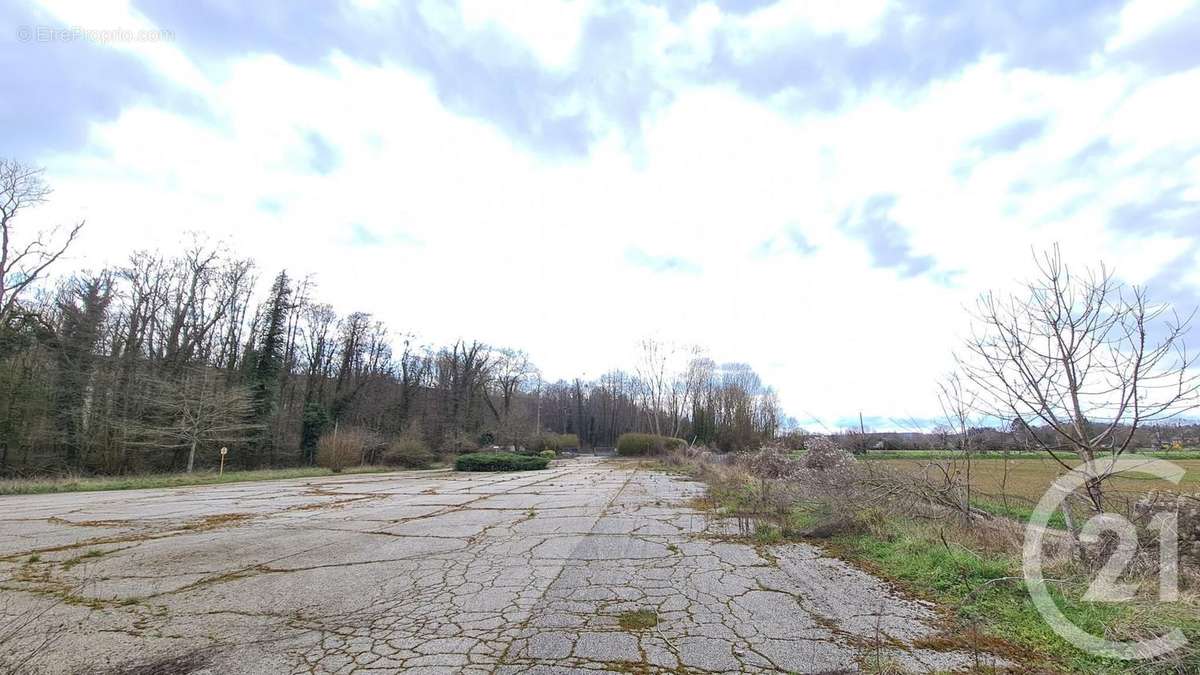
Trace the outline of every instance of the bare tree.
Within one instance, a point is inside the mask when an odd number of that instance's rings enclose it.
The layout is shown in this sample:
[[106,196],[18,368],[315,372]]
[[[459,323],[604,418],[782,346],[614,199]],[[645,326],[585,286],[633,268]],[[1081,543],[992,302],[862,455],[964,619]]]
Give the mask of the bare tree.
[[14,160],[0,158],[0,326],[7,326],[23,294],[44,275],[48,267],[62,256],[77,236],[83,225],[82,221],[67,230],[65,236],[58,236],[57,230],[49,233],[39,232],[20,245],[16,240],[16,219],[21,212],[45,201],[52,192],[42,177],[44,169],[27,166]]
[[135,439],[134,445],[187,451],[187,473],[193,472],[197,449],[205,447],[245,441],[260,429],[261,425],[251,422],[254,412],[254,400],[249,388],[242,386],[228,386],[219,371],[205,367],[189,368],[182,378],[171,381],[152,379],[146,383],[145,391],[150,400],[148,407],[154,412],[151,421],[141,423],[132,435]]
[[[975,328],[958,363],[979,394],[978,411],[997,420],[1014,420],[1018,427],[1027,431],[1032,443],[1069,469],[1060,453],[1068,453],[1086,462],[1105,456],[1116,457],[1127,451],[1141,426],[1168,419],[1198,407],[1200,386],[1184,341],[1192,316],[1181,317],[1164,305],[1151,305],[1144,288],[1124,286],[1103,266],[1074,275],[1055,248],[1036,257],[1039,274],[1018,293],[1004,298],[988,292],[978,300]],[[1086,484],[1087,496],[1093,509],[1103,511],[1103,482],[1108,473],[1099,470]],[[1040,427],[1053,432],[1044,436],[1033,432]]]
[[653,338],[646,338],[640,342],[641,355],[637,367],[637,374],[643,400],[643,405],[649,417],[651,431],[656,434],[662,434],[661,416],[669,389],[670,379],[667,373],[667,365],[671,351],[669,347]]
[[490,382],[484,389],[484,400],[496,421],[499,433],[498,440],[504,443],[516,443],[513,418],[516,396],[533,373],[533,367],[524,351],[510,349],[494,349],[491,356],[492,365]]
[[[965,466],[965,475],[961,481],[952,481],[961,484],[962,492],[962,505],[961,512],[969,516],[971,512],[971,480],[972,460],[970,452],[970,434],[973,427],[977,397],[959,373],[951,373],[938,383],[938,399],[949,432],[948,436],[958,451],[962,453]],[[947,472],[956,476],[957,471]]]

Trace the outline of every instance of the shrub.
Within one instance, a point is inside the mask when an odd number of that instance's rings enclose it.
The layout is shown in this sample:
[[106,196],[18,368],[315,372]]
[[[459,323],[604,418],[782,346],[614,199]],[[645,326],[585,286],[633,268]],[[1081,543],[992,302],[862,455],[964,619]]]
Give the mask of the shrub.
[[365,453],[370,449],[379,444],[379,436],[365,429],[351,428],[345,428],[322,435],[318,443],[316,460],[319,466],[338,472],[348,466],[363,463]]
[[623,456],[635,456],[657,454],[682,448],[687,445],[687,440],[651,434],[637,433],[626,433],[619,437],[617,443],[617,453]]
[[575,434],[563,434],[543,433],[532,437],[525,444],[529,451],[535,453],[539,453],[546,450],[550,450],[556,453],[569,449],[579,448],[579,437]]
[[546,449],[538,453],[539,456],[547,459],[552,460],[556,458],[556,453],[554,450]]
[[383,462],[388,465],[414,469],[422,469],[429,468],[436,459],[436,455],[430,451],[425,442],[418,436],[406,434],[391,443],[383,456]]
[[481,452],[459,456],[455,462],[455,469],[459,471],[520,471],[545,469],[549,463],[549,459],[538,456],[531,456],[500,452]]
[[801,464],[808,469],[824,471],[843,469],[855,463],[855,460],[851,453],[841,448],[830,438],[821,436],[811,436],[806,443],[807,452],[800,459]]

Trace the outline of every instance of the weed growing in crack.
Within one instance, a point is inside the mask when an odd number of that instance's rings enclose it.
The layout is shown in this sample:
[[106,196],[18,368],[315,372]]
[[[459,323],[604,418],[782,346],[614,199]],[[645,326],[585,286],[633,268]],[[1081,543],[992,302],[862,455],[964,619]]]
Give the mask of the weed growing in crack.
[[755,541],[761,544],[773,544],[781,542],[783,538],[782,530],[777,526],[760,522],[755,525],[754,537]]
[[640,610],[625,612],[619,615],[618,620],[619,624],[623,629],[632,631],[645,630],[655,627],[658,623],[658,618],[657,614],[654,610],[642,609]]
[[73,558],[67,560],[62,563],[62,570],[68,570],[90,559],[95,559],[103,556],[107,553],[100,549],[90,549],[86,552]]

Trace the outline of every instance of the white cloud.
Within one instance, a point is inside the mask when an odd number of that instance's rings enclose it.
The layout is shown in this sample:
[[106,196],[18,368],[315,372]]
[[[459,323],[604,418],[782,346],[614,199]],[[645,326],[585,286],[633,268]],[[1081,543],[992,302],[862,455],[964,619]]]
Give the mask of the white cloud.
[[1193,0],[1131,0],[1122,9],[1119,15],[1119,29],[1109,40],[1106,45],[1107,51],[1113,51],[1132,44],[1149,35],[1155,30],[1175,18],[1194,5]]
[[470,30],[491,27],[499,28],[533,52],[546,67],[560,70],[570,64],[578,47],[584,20],[593,7],[589,0],[524,0],[518,3],[495,2],[491,0],[462,0],[460,10],[465,26]]
[[843,0],[836,2],[817,0],[785,0],[755,10],[739,21],[740,27],[747,31],[749,40],[761,47],[793,36],[798,28],[817,34],[837,34],[845,36],[852,44],[867,43],[877,35],[879,24],[888,7],[888,0]]

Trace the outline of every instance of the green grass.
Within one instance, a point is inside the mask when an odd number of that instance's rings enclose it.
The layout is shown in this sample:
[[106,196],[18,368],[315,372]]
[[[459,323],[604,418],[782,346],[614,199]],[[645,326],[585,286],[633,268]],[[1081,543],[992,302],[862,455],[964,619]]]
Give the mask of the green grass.
[[[77,492],[179,487],[270,480],[305,478],[335,475],[331,470],[317,467],[234,471],[227,471],[220,475],[210,472],[166,474],[151,474],[127,476],[63,477],[0,480],[0,496]],[[381,467],[354,467],[343,470],[342,474],[387,472],[395,469]]]
[[[1030,506],[1010,503],[1006,505],[1001,502],[990,500],[971,499],[971,505],[993,515],[1010,518],[1026,524],[1032,515],[1034,508]],[[1059,530],[1066,530],[1066,520],[1060,508],[1052,514],[1047,523],[1048,527]]]
[[[971,550],[952,541],[947,543],[927,524],[890,519],[872,533],[845,535],[834,539],[834,548],[840,556],[865,564],[872,571],[895,581],[910,591],[952,609],[963,626],[959,634],[966,635],[966,627],[975,624],[985,638],[982,647],[987,648],[988,640],[1002,640],[1015,646],[1023,665],[1076,672],[1123,672],[1123,662],[1084,654],[1057,636],[1047,625],[1030,600],[1021,576],[1020,560],[1017,556]],[[1184,607],[1165,605],[1154,606],[1084,602],[1078,599],[1084,591],[1082,582],[1072,581],[1066,584],[1049,584],[1050,594],[1065,615],[1081,628],[1094,635],[1106,635],[1123,626],[1133,629],[1150,625],[1163,627],[1181,626],[1193,641],[1200,632],[1200,618],[1188,616]],[[1025,663],[1040,658],[1042,663]]]

